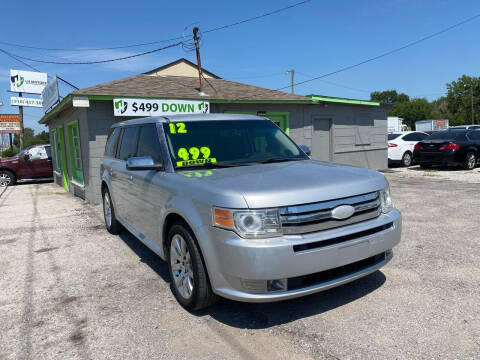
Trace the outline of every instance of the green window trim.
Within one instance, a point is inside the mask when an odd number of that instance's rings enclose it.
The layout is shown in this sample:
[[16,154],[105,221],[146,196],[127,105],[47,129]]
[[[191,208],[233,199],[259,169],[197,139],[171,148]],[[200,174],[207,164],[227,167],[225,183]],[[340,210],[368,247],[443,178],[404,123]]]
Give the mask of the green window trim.
[[52,129],[50,133],[51,140],[50,138],[52,152],[53,168],[56,172],[60,172],[60,166],[58,152],[58,138],[57,129]]
[[266,112],[244,111],[225,111],[225,113],[239,114],[254,115],[262,114],[258,116],[263,116],[273,121],[273,122],[278,123],[280,128],[289,136],[290,122],[290,112],[273,111],[275,112]]
[[83,173],[82,158],[78,120],[74,120],[67,123],[67,133],[69,145],[69,152],[71,169],[71,173],[72,181],[83,186],[84,182]]
[[61,170],[64,189],[69,192],[68,174],[67,169],[67,163],[65,149],[65,142],[64,135],[63,126],[59,126],[58,129],[59,142],[60,146],[61,164]]

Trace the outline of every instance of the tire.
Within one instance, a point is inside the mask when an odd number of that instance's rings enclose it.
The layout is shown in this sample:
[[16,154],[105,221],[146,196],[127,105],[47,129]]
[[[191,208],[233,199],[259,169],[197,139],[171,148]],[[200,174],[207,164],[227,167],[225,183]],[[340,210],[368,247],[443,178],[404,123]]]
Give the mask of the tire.
[[16,181],[16,177],[14,173],[8,170],[0,170],[0,187],[5,187],[15,185]]
[[185,222],[176,222],[170,229],[168,233],[167,258],[171,282],[170,284],[171,290],[178,302],[187,310],[198,310],[209,306],[215,303],[218,299],[216,295],[212,291],[208,276],[198,245],[192,232]]
[[412,154],[408,151],[403,154],[401,162],[402,166],[407,167],[411,166],[413,162],[413,158]]
[[465,159],[462,166],[465,170],[472,170],[475,168],[477,160],[475,154],[472,152],[468,152],[465,157]]
[[431,164],[425,163],[421,163],[420,166],[422,169],[429,169],[433,166]]
[[119,234],[123,229],[121,225],[116,218],[114,208],[109,191],[106,187],[102,193],[103,210],[104,215],[105,225],[108,232],[115,235]]

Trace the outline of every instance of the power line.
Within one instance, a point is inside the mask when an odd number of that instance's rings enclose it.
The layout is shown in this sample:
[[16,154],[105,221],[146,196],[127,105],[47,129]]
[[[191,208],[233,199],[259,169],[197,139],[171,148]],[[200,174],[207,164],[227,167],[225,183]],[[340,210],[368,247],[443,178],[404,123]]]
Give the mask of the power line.
[[[97,48],[48,48],[31,46],[0,41],[1,44],[13,47],[47,51],[70,51],[74,52],[89,51],[94,51],[115,50],[122,49],[145,46],[174,41],[183,40],[183,36],[167,39],[134,44],[111,47]],[[314,0],[304,0],[269,12],[232,23],[212,28],[203,33],[208,33],[221,30],[253,21],[269,16],[303,5]]]
[[[480,14],[477,14],[464,20],[451,26],[415,41],[409,43],[405,45],[400,47],[381,54],[379,55],[349,66],[344,67],[339,69],[316,77],[296,83],[295,86],[301,85],[310,82],[330,76],[338,73],[343,72],[367,63],[387,56],[405,49],[412,46],[430,39],[434,37],[449,31],[473,20],[480,17]],[[289,85],[276,89],[277,90],[282,90],[291,86]]]
[[[35,59],[18,55],[17,54],[13,54],[2,49],[0,51],[12,57],[29,61],[48,64],[65,65],[83,65],[98,64],[112,62],[134,58],[147,55],[161,51],[170,48],[178,46],[182,44],[182,42],[178,42],[166,46],[161,48],[159,48],[141,53],[125,56],[117,58],[101,60],[96,61],[80,62],[70,62],[50,61]],[[32,66],[26,65],[30,67]]]
[[304,0],[285,7],[274,10],[270,12],[264,13],[264,14],[248,18],[244,20],[239,21],[229,24],[217,27],[207,30],[203,32],[204,34],[220,30],[246,23],[252,21],[279,13],[305,4],[312,1],[313,0]]

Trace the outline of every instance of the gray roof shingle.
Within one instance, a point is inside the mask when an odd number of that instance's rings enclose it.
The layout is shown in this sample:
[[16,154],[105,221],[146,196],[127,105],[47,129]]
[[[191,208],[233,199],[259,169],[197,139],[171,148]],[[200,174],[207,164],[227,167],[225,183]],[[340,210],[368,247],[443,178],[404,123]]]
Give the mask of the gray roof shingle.
[[177,76],[156,76],[141,74],[105,83],[75,91],[73,95],[98,95],[132,97],[163,98],[171,98],[213,100],[234,100],[277,101],[300,101],[311,102],[310,98],[304,96],[291,94],[284,92],[227,80],[223,79],[210,79],[202,81],[203,85],[203,92],[210,96],[201,96],[199,93],[199,83],[198,78]]

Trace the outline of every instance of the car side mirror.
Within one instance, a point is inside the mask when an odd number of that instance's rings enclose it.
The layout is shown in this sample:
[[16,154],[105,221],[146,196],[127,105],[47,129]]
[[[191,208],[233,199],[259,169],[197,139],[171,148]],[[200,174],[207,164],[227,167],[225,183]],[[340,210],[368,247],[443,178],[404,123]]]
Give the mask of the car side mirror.
[[29,155],[28,153],[23,156],[23,157],[25,161],[29,161],[30,159],[30,153]]
[[299,146],[302,151],[307,155],[309,156],[311,155],[311,151],[309,147],[305,145],[301,145]]
[[150,156],[145,156],[143,157],[132,157],[128,159],[127,160],[126,169],[129,170],[133,171],[138,170],[138,171],[143,170],[154,170],[158,171],[162,169],[163,169],[163,164],[159,163],[155,163],[152,157]]

